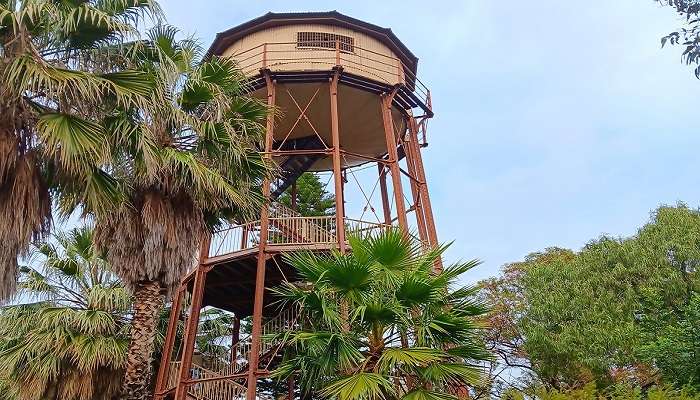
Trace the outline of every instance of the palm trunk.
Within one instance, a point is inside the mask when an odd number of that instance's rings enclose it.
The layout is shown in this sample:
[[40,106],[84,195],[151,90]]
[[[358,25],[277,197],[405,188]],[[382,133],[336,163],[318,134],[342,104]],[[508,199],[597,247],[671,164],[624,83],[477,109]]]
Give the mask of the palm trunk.
[[122,399],[129,400],[145,400],[150,397],[151,379],[151,368],[158,314],[163,305],[163,299],[158,282],[154,281],[137,284],[134,294],[134,314],[132,322],[125,377],[122,389]]

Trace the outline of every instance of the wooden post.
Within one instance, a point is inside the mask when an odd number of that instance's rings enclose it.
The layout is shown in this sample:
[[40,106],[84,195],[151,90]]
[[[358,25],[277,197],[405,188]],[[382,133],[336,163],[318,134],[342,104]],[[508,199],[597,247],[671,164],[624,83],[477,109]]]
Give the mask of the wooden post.
[[341,63],[340,54],[340,43],[338,39],[336,39],[335,44],[336,65],[336,67],[340,67]]
[[[248,363],[248,377],[246,398],[249,400],[256,400],[257,377],[259,358],[262,324],[262,315],[266,266],[266,254],[265,250],[268,239],[269,229],[269,213],[270,179],[266,178],[263,183],[263,192],[266,197],[266,201],[261,211],[260,225],[261,227],[259,248],[257,259],[256,278],[251,340],[251,346]],[[274,135],[274,116],[271,112],[267,117],[265,148],[265,157],[271,160],[271,154]],[[274,107],[276,103],[275,94],[275,84],[272,80],[268,71],[265,74],[267,93],[267,103],[269,107]]]
[[389,201],[387,184],[386,179],[386,168],[382,162],[377,163],[379,175],[379,180],[381,196],[384,218],[384,223],[389,227],[392,223],[391,210]]
[[382,114],[387,148],[388,157],[387,161],[391,175],[396,206],[396,210],[399,227],[408,235],[408,226],[406,213],[401,182],[401,173],[399,168],[399,164],[397,148],[397,143],[394,130],[394,125],[391,111],[393,95],[381,95]]
[[189,381],[191,377],[190,373],[192,362],[192,358],[197,332],[202,301],[204,286],[206,278],[206,268],[203,264],[209,253],[210,238],[206,238],[202,244],[200,252],[200,261],[196,271],[194,280],[190,314],[186,322],[185,334],[183,339],[184,345],[179,377],[175,393],[174,400],[186,400]]
[[338,242],[338,247],[341,253],[345,253],[346,249],[344,218],[344,198],[341,167],[340,142],[339,133],[338,106],[338,84],[340,69],[336,69],[335,73],[330,83],[331,128],[332,140],[332,152],[333,170],[335,193],[336,235]]
[[241,244],[241,250],[245,249],[247,245],[248,239],[248,225],[244,223],[244,224],[241,225],[242,232],[241,237],[241,241],[240,246]]
[[182,299],[185,286],[181,286],[175,293],[171,309],[165,341],[163,348],[163,353],[157,377],[155,389],[155,398],[158,399],[162,398],[161,392],[168,389],[167,384],[175,338],[177,331],[177,326],[182,306]]
[[265,69],[267,68],[267,43],[264,43],[263,45],[262,64],[262,68]]

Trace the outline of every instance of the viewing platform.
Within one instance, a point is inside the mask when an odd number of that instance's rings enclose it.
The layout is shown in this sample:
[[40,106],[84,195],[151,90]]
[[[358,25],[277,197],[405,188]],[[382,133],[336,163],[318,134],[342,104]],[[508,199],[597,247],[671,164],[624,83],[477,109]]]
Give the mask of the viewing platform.
[[[232,312],[239,316],[243,317],[253,314],[254,286],[261,233],[261,220],[256,220],[240,224],[232,224],[215,232],[210,241],[208,257],[201,263],[208,268],[203,300],[203,306],[210,306]],[[266,288],[273,288],[285,281],[293,281],[296,276],[295,269],[284,260],[283,253],[302,250],[327,251],[337,247],[338,243],[335,215],[314,216],[304,216],[276,201],[269,208],[267,239],[265,249],[266,256]],[[344,227],[346,234],[354,234],[367,235],[375,233],[390,226],[382,223],[359,220],[345,217]],[[273,296],[265,296],[264,312],[266,316],[274,315],[276,311],[272,305],[274,301]],[[185,283],[192,280],[194,270],[185,279]]]

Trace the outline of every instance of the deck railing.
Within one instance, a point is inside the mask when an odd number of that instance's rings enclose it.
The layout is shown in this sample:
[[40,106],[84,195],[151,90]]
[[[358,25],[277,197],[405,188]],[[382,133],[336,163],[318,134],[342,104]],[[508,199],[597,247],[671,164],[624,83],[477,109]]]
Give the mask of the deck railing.
[[[230,379],[225,379],[221,374],[199,365],[193,363],[190,370],[192,380],[205,380],[190,384],[187,390],[188,398],[192,398],[198,400],[232,400],[245,398],[247,387]],[[168,377],[168,388],[174,388],[181,370],[181,362],[171,362]]]
[[256,76],[261,69],[266,69],[286,71],[300,71],[329,69],[339,65],[349,72],[367,77],[389,85],[404,84],[429,108],[431,107],[430,91],[417,77],[413,71],[398,58],[354,45],[349,46],[339,41],[313,41],[313,46],[304,45],[299,42],[271,42],[263,43],[251,48],[239,51],[231,55],[246,76]]
[[[247,368],[251,349],[252,336],[248,335],[235,344],[234,351],[225,358],[203,357],[202,362],[205,366],[192,363],[190,370],[191,378],[194,382],[188,388],[188,395],[198,400],[227,400],[244,398],[246,393],[246,386],[236,381],[232,376],[242,374]],[[298,314],[298,309],[295,307],[282,310],[278,315],[266,321],[262,326],[262,332],[259,352],[260,356],[276,354],[280,343],[276,335],[291,330],[297,322]],[[170,363],[168,375],[168,389],[174,388],[181,369],[181,362],[175,361]],[[236,355],[233,360],[231,355]]]
[[[336,216],[302,216],[279,203],[275,203],[270,207],[267,244],[285,246],[321,244],[330,245],[336,243]],[[260,243],[261,222],[258,220],[241,224],[232,224],[215,232],[211,240],[209,257],[214,257],[254,248]],[[345,230],[349,233],[355,233],[366,234],[386,228],[385,224],[348,218],[345,218]]]

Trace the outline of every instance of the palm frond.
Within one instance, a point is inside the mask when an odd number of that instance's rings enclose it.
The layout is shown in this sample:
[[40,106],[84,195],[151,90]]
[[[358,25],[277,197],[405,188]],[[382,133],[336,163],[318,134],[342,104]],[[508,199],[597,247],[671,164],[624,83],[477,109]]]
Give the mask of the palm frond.
[[388,348],[384,350],[378,362],[378,367],[384,371],[389,372],[400,366],[417,367],[421,367],[426,366],[431,363],[442,361],[447,358],[443,351],[431,348],[423,347],[413,347],[411,348]]
[[321,392],[323,396],[336,398],[340,400],[370,400],[385,399],[387,394],[394,394],[394,389],[392,383],[380,374],[364,372],[360,372],[351,376],[338,379],[324,388]]

